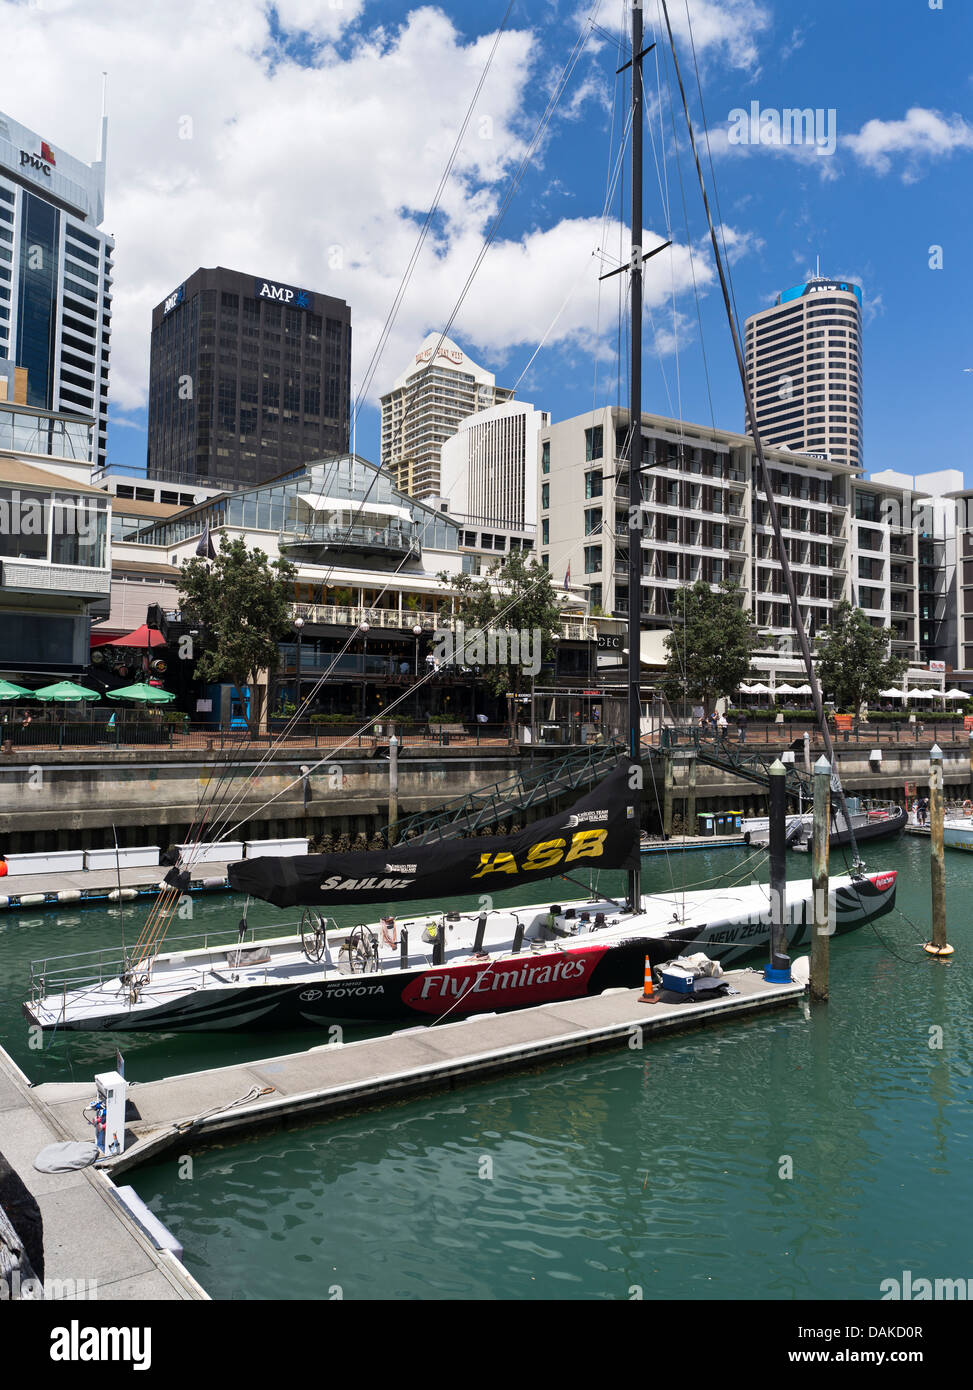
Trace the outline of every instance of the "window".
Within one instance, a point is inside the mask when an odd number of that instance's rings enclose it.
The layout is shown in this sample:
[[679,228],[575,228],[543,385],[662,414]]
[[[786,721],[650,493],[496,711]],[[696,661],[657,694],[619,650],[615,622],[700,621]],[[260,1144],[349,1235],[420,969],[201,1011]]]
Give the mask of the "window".
[[603,474],[599,471],[586,473],[585,478],[585,499],[600,498],[603,494]]
[[547,440],[542,443],[542,449],[541,466],[543,474],[548,474],[550,470],[550,441]]
[[547,518],[543,518],[541,524],[541,542],[544,546],[550,543],[549,530],[549,521]]
[[603,426],[599,425],[585,430],[586,463],[603,457]]
[[541,490],[541,508],[546,511],[550,506],[549,483],[543,483]]
[[602,572],[602,550],[601,546],[585,547],[584,554],[585,574],[598,573]]
[[585,535],[590,535],[601,529],[603,513],[601,508],[593,508],[585,511]]

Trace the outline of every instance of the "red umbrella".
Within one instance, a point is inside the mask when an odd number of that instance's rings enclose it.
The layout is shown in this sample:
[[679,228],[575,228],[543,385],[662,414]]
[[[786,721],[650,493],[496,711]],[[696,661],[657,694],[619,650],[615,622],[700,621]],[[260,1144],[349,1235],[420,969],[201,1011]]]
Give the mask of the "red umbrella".
[[164,639],[158,630],[149,628],[145,623],[136,630],[105,645],[140,648],[145,649],[165,645]]

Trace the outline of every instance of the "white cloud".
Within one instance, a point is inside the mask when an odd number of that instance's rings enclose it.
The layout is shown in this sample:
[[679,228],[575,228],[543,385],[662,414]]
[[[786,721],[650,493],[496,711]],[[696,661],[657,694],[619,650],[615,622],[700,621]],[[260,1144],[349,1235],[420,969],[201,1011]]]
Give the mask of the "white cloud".
[[[698,58],[712,55],[739,69],[752,70],[758,66],[758,36],[770,27],[769,7],[760,0],[691,0],[690,9],[692,41]],[[592,13],[602,28],[626,37],[631,31],[631,13],[629,4],[620,5],[617,0],[600,0],[600,4],[581,7],[574,16],[579,20]],[[683,0],[669,5],[669,15],[682,66],[691,61],[690,28]],[[646,0],[644,7],[644,23],[647,31],[651,30],[659,37],[666,35],[665,22],[659,0]]]
[[[221,265],[271,277],[347,300],[353,312],[353,389],[357,391],[495,36],[465,37],[442,11],[429,5],[405,14],[400,25],[377,31],[359,23],[366,0],[277,0],[279,24],[310,37],[274,36],[263,0],[176,0],[134,7],[125,0],[38,0],[36,7],[0,0],[0,27],[4,40],[4,109],[80,158],[94,158],[103,68],[109,72],[108,231],[116,237],[111,392],[113,415],[145,406],[151,309],[198,267]],[[537,119],[537,84],[545,71],[533,32],[512,29],[504,35],[369,397],[377,400],[429,329],[444,327]],[[508,360],[518,371],[576,280],[582,279],[548,341],[595,352],[599,264],[592,256],[605,230],[598,215],[561,219],[498,242],[488,254],[452,331],[492,365]],[[646,303],[661,307],[692,290],[688,249],[678,245],[649,263]],[[602,298],[602,328],[613,337],[614,281]],[[705,290],[713,276],[703,254],[696,261],[696,281]],[[617,255],[619,228],[611,224],[603,245]],[[739,17],[751,0],[728,5]]]
[[948,117],[927,108],[915,107],[909,109],[904,119],[885,121],[874,119],[868,121],[857,134],[843,137],[842,143],[864,164],[879,174],[885,175],[891,170],[893,156],[904,156],[906,161],[902,176],[904,181],[911,182],[920,176],[922,166],[927,160],[948,156],[958,150],[973,150],[973,126],[958,114]]

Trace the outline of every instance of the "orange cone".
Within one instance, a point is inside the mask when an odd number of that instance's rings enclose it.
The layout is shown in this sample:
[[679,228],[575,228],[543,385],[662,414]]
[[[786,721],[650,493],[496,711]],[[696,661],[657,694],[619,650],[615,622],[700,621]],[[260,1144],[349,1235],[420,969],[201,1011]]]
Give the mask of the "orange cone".
[[643,993],[639,1000],[642,1002],[654,1002],[654,988],[652,976],[652,969],[650,957],[646,954],[644,965],[644,982]]

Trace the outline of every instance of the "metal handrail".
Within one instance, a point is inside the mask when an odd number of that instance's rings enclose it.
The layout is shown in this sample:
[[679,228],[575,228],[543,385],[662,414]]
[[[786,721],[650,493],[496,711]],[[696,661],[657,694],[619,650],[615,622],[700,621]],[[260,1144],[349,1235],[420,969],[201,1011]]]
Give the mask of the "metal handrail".
[[[466,832],[472,832],[510,818],[514,814],[551,800],[557,795],[593,780],[604,771],[606,765],[614,765],[625,750],[619,742],[612,741],[578,750],[553,763],[545,763],[479,790],[454,799],[435,813],[419,813],[396,824],[397,843],[425,843],[432,839],[454,838]],[[390,826],[386,826],[379,832],[388,845]]]

